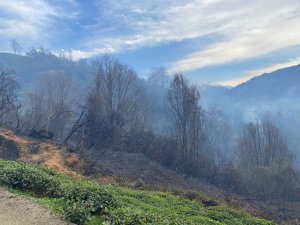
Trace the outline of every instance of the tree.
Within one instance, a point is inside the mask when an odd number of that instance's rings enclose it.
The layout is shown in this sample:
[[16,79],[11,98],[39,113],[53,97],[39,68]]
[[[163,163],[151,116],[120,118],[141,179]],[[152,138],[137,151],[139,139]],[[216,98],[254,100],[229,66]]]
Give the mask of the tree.
[[286,164],[284,163],[292,164],[293,156],[288,147],[287,142],[281,133],[278,127],[275,126],[275,124],[267,120],[262,121],[250,122],[245,125],[242,136],[238,139],[237,146],[237,156],[240,167],[244,168],[246,170],[251,170],[255,169],[259,167],[268,167],[275,163],[278,164]]
[[11,122],[11,117],[16,118],[12,120],[17,120],[17,125],[18,123],[18,112],[17,112],[19,108],[18,101],[18,95],[17,93],[19,86],[15,78],[15,73],[12,71],[5,69],[1,66],[0,67],[0,120],[1,124],[6,124],[7,122]]
[[21,50],[22,52],[22,47],[18,42],[16,39],[12,39],[10,42],[10,46],[11,48],[15,55],[16,54],[20,54]]
[[228,120],[224,114],[224,113],[214,108],[212,108],[205,111],[205,117],[204,121],[206,130],[206,134],[207,140],[209,143],[213,153],[214,153],[216,161],[218,162],[219,166],[223,166],[222,164],[226,163],[226,162],[228,158],[230,150],[231,152],[233,141],[233,135],[232,128]]
[[243,186],[242,190],[246,191],[246,193],[252,196],[267,198],[275,198],[296,199],[300,198],[298,191],[299,181],[299,176],[295,170],[293,164],[293,155],[289,149],[286,141],[279,129],[275,124],[267,120],[251,122],[246,124],[243,133],[237,142],[237,166],[238,174],[240,174],[239,185]]
[[72,121],[77,115],[77,106],[79,101],[80,91],[78,88],[67,75],[60,71],[50,71],[40,74],[34,89],[28,94],[27,103],[26,105],[24,123],[25,129],[33,128],[38,130],[43,129],[48,132],[52,131],[57,137],[62,139],[68,132],[68,127],[71,126]]
[[105,143],[114,149],[118,149],[121,143],[124,133],[141,128],[145,122],[146,108],[146,97],[143,90],[140,85],[139,80],[134,70],[128,66],[119,62],[119,61],[108,56],[104,56],[95,62],[98,71],[95,79],[95,83],[88,97],[87,104],[87,119],[89,122],[87,126],[88,138],[89,146],[99,146],[100,143],[104,144]]
[[176,74],[172,82],[167,94],[170,111],[172,117],[174,128],[175,136],[178,142],[180,151],[179,154],[180,159],[182,160],[186,169],[190,169],[192,164],[199,164],[199,160],[203,160],[206,156],[205,135],[204,125],[203,121],[204,111],[200,104],[200,95],[195,85],[190,85],[188,81],[180,74]]
[[152,68],[152,69],[148,76],[147,81],[151,84],[155,84],[162,87],[163,88],[167,88],[167,87],[169,84],[171,79],[167,74],[167,72],[165,68],[161,67],[157,68]]

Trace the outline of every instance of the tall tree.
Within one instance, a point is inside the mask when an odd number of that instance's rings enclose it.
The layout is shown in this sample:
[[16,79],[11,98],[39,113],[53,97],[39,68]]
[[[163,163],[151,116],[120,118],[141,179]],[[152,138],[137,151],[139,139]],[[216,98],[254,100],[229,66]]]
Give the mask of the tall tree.
[[3,68],[4,67],[0,66],[0,120],[1,124],[3,124],[12,121],[7,121],[13,119],[10,117],[13,117],[18,120],[18,113],[17,111],[19,107],[18,104],[18,94],[17,94],[19,87],[19,85],[16,80],[14,72]]
[[98,142],[107,143],[115,149],[119,147],[121,140],[123,134],[132,130],[137,129],[144,124],[146,98],[139,82],[139,80],[134,70],[128,66],[119,62],[119,61],[108,56],[104,56],[95,62],[98,70],[92,90],[88,97],[88,107],[87,117],[90,122],[88,126],[89,140],[89,144],[93,146],[100,143]]
[[167,94],[170,110],[172,117],[175,130],[175,134],[180,146],[180,156],[184,163],[188,163],[199,159],[203,155],[204,151],[204,145],[205,139],[203,121],[203,110],[200,104],[200,95],[198,91],[196,86],[192,85],[180,74],[176,74],[172,82]]

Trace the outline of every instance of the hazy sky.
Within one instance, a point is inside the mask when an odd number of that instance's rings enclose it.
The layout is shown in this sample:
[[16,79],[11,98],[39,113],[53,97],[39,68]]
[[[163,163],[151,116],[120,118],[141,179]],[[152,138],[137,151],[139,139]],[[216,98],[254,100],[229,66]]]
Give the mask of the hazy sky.
[[78,0],[10,0],[6,1],[0,0],[0,51],[10,52],[9,43],[13,37],[22,45],[25,51],[33,46],[38,47],[42,46],[55,52],[64,51],[73,51],[73,58],[76,59],[94,56],[98,54],[109,53],[113,54],[123,62],[131,64],[141,75],[146,75],[151,67],[165,66],[170,72],[183,72],[194,81],[201,82],[210,82],[230,85],[234,85],[256,75],[276,69],[300,63],[300,0],[169,0]]

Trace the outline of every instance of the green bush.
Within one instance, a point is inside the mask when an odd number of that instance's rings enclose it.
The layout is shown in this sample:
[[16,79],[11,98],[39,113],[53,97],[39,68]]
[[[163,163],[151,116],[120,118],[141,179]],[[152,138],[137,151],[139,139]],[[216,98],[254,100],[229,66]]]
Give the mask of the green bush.
[[8,161],[0,161],[0,184],[23,191],[28,191],[39,197],[61,198],[64,200],[63,207],[63,211],[66,218],[70,221],[79,224],[85,224],[90,216],[101,213],[105,210],[107,211],[116,206],[116,201],[113,195],[101,186],[93,183],[79,180],[79,181],[66,176],[62,175],[50,170],[44,169],[34,165],[27,164]]
[[168,217],[159,215],[141,210],[129,208],[118,208],[112,212],[109,218],[110,219],[103,224],[108,225],[196,225],[196,224],[190,221],[179,219],[181,218],[169,216],[171,217]]
[[114,197],[108,191],[101,187],[95,184],[89,183],[83,183],[85,184],[80,184],[74,185],[67,190],[64,197],[67,201],[68,200],[71,204],[79,202],[84,204],[86,208],[88,208],[90,213],[92,214],[96,214],[100,213],[104,210],[106,209],[113,208],[116,206],[116,201]]
[[58,188],[60,183],[55,179],[54,174],[48,171],[31,165],[27,165],[22,163],[15,163],[11,162],[11,163],[1,166],[0,175],[0,183],[12,188],[17,189],[24,191],[28,191],[32,192],[38,196],[46,196],[53,197],[57,195]]
[[131,208],[121,208],[112,212],[110,216],[109,221],[105,224],[112,225],[135,225],[154,224],[159,224],[156,222],[158,222],[155,216],[151,214],[147,213],[143,211],[130,209]]
[[90,217],[90,212],[88,207],[83,203],[78,202],[70,201],[67,200],[64,206],[64,214],[66,219],[73,223],[80,224],[86,224],[88,221]]

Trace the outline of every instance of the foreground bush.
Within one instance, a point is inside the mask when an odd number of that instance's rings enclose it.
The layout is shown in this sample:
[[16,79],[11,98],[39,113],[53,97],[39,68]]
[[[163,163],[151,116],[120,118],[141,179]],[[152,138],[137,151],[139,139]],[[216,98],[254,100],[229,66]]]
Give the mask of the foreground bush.
[[45,170],[35,166],[27,165],[22,163],[18,163],[10,162],[9,164],[3,165],[0,171],[0,183],[12,188],[17,189],[24,191],[29,191],[39,196],[43,196],[54,197],[58,195],[59,187],[59,181],[55,177],[55,173],[48,170]]
[[96,214],[100,213],[104,210],[110,208],[112,208],[116,206],[116,201],[114,197],[106,190],[102,187],[91,184],[80,184],[69,188],[64,197],[67,200],[71,202],[75,202],[84,203],[85,205],[89,210],[92,214]]
[[90,215],[89,207],[85,204],[84,203],[67,200],[64,205],[63,209],[64,209],[65,218],[68,220],[73,223],[80,224],[86,224],[89,220],[91,213]]
[[184,220],[183,220],[177,217],[171,217],[169,218],[163,217],[157,214],[147,212],[140,210],[133,210],[129,208],[120,208],[118,209],[113,211],[110,216],[109,221],[106,222],[105,225],[133,225],[138,224],[142,225],[146,224],[161,225],[195,225],[197,224],[190,221]]
[[29,192],[39,197],[61,198],[64,200],[63,209],[65,216],[68,220],[77,224],[85,224],[91,215],[99,214],[104,210],[108,210],[116,206],[116,201],[113,195],[111,194],[100,185],[85,181],[76,181],[66,176],[57,173],[50,170],[44,169],[34,165],[27,164],[8,161],[0,161],[0,184],[4,185],[11,188]]

